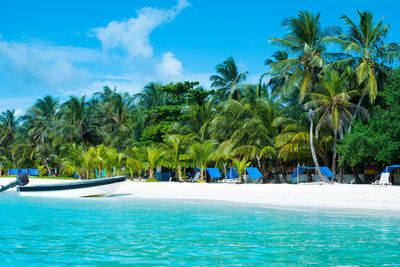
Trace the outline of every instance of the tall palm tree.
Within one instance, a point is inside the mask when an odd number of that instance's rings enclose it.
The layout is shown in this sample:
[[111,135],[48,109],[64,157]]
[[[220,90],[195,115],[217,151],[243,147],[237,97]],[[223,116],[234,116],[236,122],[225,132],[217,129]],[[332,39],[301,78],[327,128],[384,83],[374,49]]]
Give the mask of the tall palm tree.
[[195,103],[183,106],[182,113],[183,120],[172,128],[177,131],[177,132],[191,134],[198,136],[199,139],[204,140],[208,139],[209,135],[207,131],[210,124],[215,114],[216,108],[214,99],[210,98],[202,104]]
[[210,81],[212,81],[211,87],[216,88],[220,99],[224,100],[228,98],[232,98],[237,99],[238,95],[238,85],[239,85],[246,80],[248,72],[239,73],[238,69],[234,60],[232,57],[228,57],[223,63],[216,66],[216,71],[218,74],[210,76]]
[[20,118],[15,117],[15,110],[5,110],[7,111],[1,113],[0,118],[0,143],[3,148],[4,146],[5,154],[9,156],[13,163],[14,168],[16,168],[16,161],[15,159],[13,145],[17,131],[17,128],[19,124],[20,120]]
[[178,173],[178,177],[179,181],[183,181],[181,167],[181,156],[186,152],[187,148],[187,136],[177,135],[167,135],[164,140],[164,144],[163,145],[165,153],[166,158],[174,165]]
[[311,109],[310,108],[308,115],[309,115],[310,125],[310,130],[309,134],[310,142],[310,146],[312,158],[315,166],[316,171],[321,180],[325,182],[329,182],[327,178],[322,173],[319,166],[318,160],[316,154],[314,145],[313,132],[314,114],[315,114],[313,110]]
[[55,134],[55,125],[58,109],[59,108],[58,99],[52,97],[48,95],[42,99],[38,99],[32,108],[29,109],[26,115],[22,117],[30,127],[29,135],[35,145],[34,153],[35,153],[37,159],[40,159],[45,165],[48,170],[49,175],[51,172],[49,164],[49,160],[54,160],[55,153],[54,152],[55,147],[51,143],[53,142],[53,138]]
[[[329,34],[334,34],[339,32],[334,27],[324,30],[320,24],[320,13],[315,15],[309,12],[304,11],[300,11],[296,17],[291,17],[283,21],[282,26],[288,29],[288,33],[281,38],[271,38],[270,42],[294,54],[294,57],[286,58],[273,62],[268,62],[271,69],[270,74],[276,77],[277,80],[281,79],[285,80],[284,85],[280,88],[284,92],[288,92],[296,87],[300,88],[300,100],[302,101],[305,95],[308,90],[313,90],[318,81],[318,74],[325,65],[327,56],[331,56],[326,52],[326,48],[324,44],[324,38]],[[286,76],[290,73],[289,77]]]
[[[311,100],[305,104],[305,108],[314,107],[316,113],[321,113],[321,116],[315,130],[317,139],[318,139],[318,133],[322,125],[327,124],[333,129],[333,145],[332,168],[331,168],[334,175],[336,174],[336,147],[339,131],[342,131],[345,123],[350,121],[352,117],[351,112],[356,109],[356,105],[350,102],[350,100],[357,92],[356,90],[346,91],[348,87],[348,78],[350,71],[345,72],[340,75],[337,71],[332,71],[320,76],[319,92],[310,93]],[[363,114],[365,114],[366,110],[363,110]]]
[[62,104],[58,117],[57,128],[58,133],[55,138],[55,143],[59,144],[65,142],[73,142],[87,145],[95,137],[99,138],[102,134],[102,130],[99,124],[99,116],[101,116],[93,106],[91,107],[85,96],[79,98],[72,95],[69,100]]
[[208,140],[202,143],[198,143],[198,142],[192,145],[189,150],[191,156],[195,163],[200,167],[201,173],[201,181],[205,181],[204,177],[204,171],[207,166],[207,164],[212,157],[211,156],[217,144],[217,142],[213,140]]
[[[267,86],[271,88],[271,93],[274,94],[285,94],[282,89],[286,81],[291,74],[290,69],[285,69],[287,70],[282,70],[281,72],[277,73],[272,77],[270,79],[267,85]],[[269,66],[274,63],[280,61],[287,60],[289,55],[286,51],[277,51],[273,54],[272,58],[268,59],[265,61],[265,65]],[[262,75],[260,79],[260,87],[262,82],[263,77],[270,74],[271,73],[267,72]]]
[[347,58],[334,62],[327,66],[328,70],[332,68],[341,68],[349,66],[355,67],[355,74],[359,85],[362,85],[363,89],[359,104],[360,105],[365,95],[369,95],[371,103],[376,99],[378,88],[378,76],[388,72],[389,68],[386,63],[390,64],[399,59],[400,55],[400,46],[395,42],[385,44],[385,40],[388,34],[389,25],[384,25],[382,18],[377,24],[373,20],[373,13],[366,11],[362,12],[358,11],[359,19],[358,24],[352,21],[348,16],[344,15],[340,18],[344,20],[347,27],[347,33],[337,37],[331,37],[325,38],[325,42],[331,42],[340,46],[342,50],[346,53]]
[[113,144],[116,148],[122,148],[123,144],[123,140],[128,136],[132,134],[132,130],[131,125],[134,124],[132,120],[136,114],[134,112],[133,100],[128,93],[121,94],[114,92],[109,98],[107,102],[102,102],[102,108],[104,111],[104,117],[102,123],[103,127],[108,131],[108,137],[105,142]]

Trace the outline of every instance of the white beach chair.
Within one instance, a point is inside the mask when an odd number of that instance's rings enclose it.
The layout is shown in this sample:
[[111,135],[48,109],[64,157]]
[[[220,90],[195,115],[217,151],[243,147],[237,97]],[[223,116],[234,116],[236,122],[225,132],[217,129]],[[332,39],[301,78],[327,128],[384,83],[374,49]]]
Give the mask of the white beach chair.
[[375,180],[377,181],[373,182],[373,185],[391,185],[393,184],[389,182],[389,179],[390,173],[382,173],[379,180]]
[[242,176],[244,183],[253,183],[253,181],[251,177],[249,176],[251,175],[247,175],[245,174]]
[[189,182],[199,182],[201,175],[201,173],[200,172],[196,172],[195,176],[194,177],[189,179]]

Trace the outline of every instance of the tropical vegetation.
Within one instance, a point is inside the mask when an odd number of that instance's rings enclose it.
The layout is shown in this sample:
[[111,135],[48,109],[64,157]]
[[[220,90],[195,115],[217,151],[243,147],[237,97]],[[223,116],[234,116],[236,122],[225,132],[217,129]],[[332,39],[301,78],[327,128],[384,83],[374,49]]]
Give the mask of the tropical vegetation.
[[400,46],[395,42],[388,42],[389,26],[382,20],[377,21],[371,12],[359,11],[354,19],[344,15],[337,20],[344,22],[343,28],[336,26],[322,27],[319,14],[303,11],[285,20],[282,24],[286,31],[285,35],[268,39],[278,50],[269,58],[263,59],[266,70],[257,84],[246,83],[248,71],[240,70],[232,56],[216,66],[214,75],[210,76],[211,88],[201,87],[197,81],[187,81],[165,84],[150,82],[139,93],[132,95],[107,87],[91,96],[72,96],[63,103],[50,95],[40,99],[20,117],[14,110],[7,110],[0,114],[0,145],[1,169],[38,167],[42,173],[90,178],[124,174],[141,179],[143,177],[154,178],[156,170],[165,169],[174,173],[177,180],[184,181],[194,167],[200,168],[202,182],[206,180],[206,167],[218,167],[226,176],[227,168],[236,167],[241,181],[246,166],[257,166],[264,176],[264,182],[288,182],[287,174],[290,169],[299,165],[315,165],[322,180],[326,179],[319,169],[322,165],[330,167],[338,182],[344,182],[343,173],[351,171],[360,183],[358,173],[363,171],[364,165],[382,166],[400,161],[400,70],[394,67],[400,56]]

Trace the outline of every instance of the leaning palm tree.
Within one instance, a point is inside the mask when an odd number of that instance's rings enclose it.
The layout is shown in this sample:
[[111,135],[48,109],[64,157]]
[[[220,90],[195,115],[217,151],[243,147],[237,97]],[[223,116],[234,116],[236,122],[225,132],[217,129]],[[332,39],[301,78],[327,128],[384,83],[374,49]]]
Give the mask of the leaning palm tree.
[[354,66],[356,78],[359,84],[363,87],[362,94],[358,107],[366,95],[369,95],[371,103],[376,99],[378,88],[378,75],[388,73],[389,67],[384,64],[388,63],[391,64],[400,57],[400,46],[396,43],[391,43],[385,44],[385,40],[388,34],[389,25],[384,25],[382,18],[376,25],[373,19],[373,13],[366,11],[362,12],[358,11],[359,19],[358,25],[345,15],[341,16],[348,28],[347,33],[337,37],[331,37],[325,38],[325,42],[331,42],[340,46],[347,55],[347,58],[332,63],[327,66],[328,71],[332,68],[342,68],[348,66]]
[[286,58],[273,62],[268,62],[271,70],[270,74],[276,77],[277,80],[285,80],[284,84],[280,88],[284,94],[297,87],[300,88],[300,100],[303,100],[307,91],[314,90],[318,80],[318,74],[324,66],[328,55],[324,43],[324,38],[329,34],[334,34],[338,31],[334,27],[324,30],[320,24],[320,14],[315,15],[304,11],[300,11],[297,17],[291,17],[283,21],[282,26],[288,29],[288,34],[280,38],[271,38],[270,42],[295,55],[294,57]]
[[201,170],[201,181],[205,181],[204,177],[204,171],[206,167],[208,162],[211,158],[211,156],[217,144],[217,142],[213,140],[208,140],[202,143],[196,143],[191,146],[189,150],[189,152],[196,165],[197,163]]
[[310,146],[312,158],[313,159],[316,171],[321,180],[325,182],[329,182],[327,178],[322,173],[320,169],[318,161],[315,150],[313,136],[313,132],[314,114],[315,114],[313,110],[311,108],[308,113],[310,122],[310,130],[309,134],[310,142]]
[[246,80],[248,72],[239,73],[238,69],[234,60],[232,57],[228,57],[222,64],[217,64],[216,69],[217,75],[212,75],[209,80],[212,81],[211,87],[216,88],[219,96],[222,101],[228,98],[238,98],[238,85]]
[[[320,113],[322,114],[316,127],[316,137],[318,140],[318,133],[322,125],[327,124],[333,129],[333,146],[332,167],[331,169],[334,175],[336,174],[336,147],[338,135],[343,129],[345,122],[349,122],[352,118],[351,111],[356,109],[356,105],[350,102],[350,100],[357,92],[356,90],[346,91],[348,87],[348,76],[350,71],[345,72],[340,75],[337,71],[332,71],[324,75],[320,75],[320,91],[314,93],[310,93],[311,100],[305,104],[305,108],[314,107],[316,113]],[[363,114],[367,113],[363,108]]]

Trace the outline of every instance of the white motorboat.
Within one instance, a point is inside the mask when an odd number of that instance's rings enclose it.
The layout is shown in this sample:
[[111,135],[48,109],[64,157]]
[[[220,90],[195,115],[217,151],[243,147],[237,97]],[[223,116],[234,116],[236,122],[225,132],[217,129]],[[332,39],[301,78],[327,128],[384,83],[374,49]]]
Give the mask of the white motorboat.
[[12,183],[11,184],[1,188],[0,191],[4,191],[11,187],[18,186],[17,190],[21,196],[31,196],[72,198],[77,197],[90,197],[109,196],[116,192],[118,189],[127,178],[126,176],[120,176],[114,177],[80,181],[68,183],[63,183],[43,185],[25,186],[29,183],[29,179],[23,175],[17,176],[17,181]]

